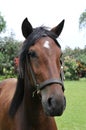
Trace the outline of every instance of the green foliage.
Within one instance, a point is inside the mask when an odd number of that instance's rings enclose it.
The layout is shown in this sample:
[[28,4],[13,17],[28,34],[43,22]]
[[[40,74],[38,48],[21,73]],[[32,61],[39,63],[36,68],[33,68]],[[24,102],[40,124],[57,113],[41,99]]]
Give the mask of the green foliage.
[[77,64],[75,59],[68,56],[67,55],[64,59],[64,68],[65,78],[71,80],[77,80],[79,78],[77,72],[77,70],[78,64]]
[[86,53],[82,54],[80,54],[77,58],[78,61],[82,61],[80,62],[86,64]]
[[74,50],[69,47],[65,48],[64,52],[63,50],[64,65],[65,78],[68,80],[76,80],[80,78],[81,77],[86,77],[86,45],[84,49],[76,48]]
[[14,37],[6,37],[2,39],[1,38],[0,45],[0,75],[5,75],[7,77],[14,77],[14,59],[18,54],[18,52],[20,47],[20,43],[17,41],[12,38]]
[[6,27],[6,23],[2,15],[1,14],[0,12],[0,34]]
[[86,10],[80,15],[79,22],[79,28],[82,29],[80,28],[86,27]]
[[4,56],[0,51],[0,73],[2,76],[3,72],[3,62]]

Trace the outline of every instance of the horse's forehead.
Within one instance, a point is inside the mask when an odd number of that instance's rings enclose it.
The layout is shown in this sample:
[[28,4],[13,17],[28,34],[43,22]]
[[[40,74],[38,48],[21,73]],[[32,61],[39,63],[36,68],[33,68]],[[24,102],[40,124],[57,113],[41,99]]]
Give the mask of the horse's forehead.
[[36,41],[34,45],[29,48],[32,50],[38,51],[37,52],[40,56],[40,53],[44,55],[53,56],[57,56],[58,54],[58,58],[61,52],[61,49],[53,39],[49,37],[43,37],[37,40]]
[[50,44],[48,40],[46,40],[43,45],[44,48],[50,49]]
[[38,40],[38,45],[37,43],[34,45],[38,46],[39,43],[39,46],[43,48],[48,50],[53,49],[59,48],[60,49],[52,38],[48,37],[44,37]]

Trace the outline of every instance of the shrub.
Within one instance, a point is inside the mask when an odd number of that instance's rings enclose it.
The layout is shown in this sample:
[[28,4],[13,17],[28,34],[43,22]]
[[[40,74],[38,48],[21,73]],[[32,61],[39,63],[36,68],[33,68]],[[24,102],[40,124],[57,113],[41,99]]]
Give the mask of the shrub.
[[66,56],[64,59],[64,69],[65,79],[75,80],[79,79],[78,75],[77,70],[78,65],[75,59],[70,57],[71,56]]

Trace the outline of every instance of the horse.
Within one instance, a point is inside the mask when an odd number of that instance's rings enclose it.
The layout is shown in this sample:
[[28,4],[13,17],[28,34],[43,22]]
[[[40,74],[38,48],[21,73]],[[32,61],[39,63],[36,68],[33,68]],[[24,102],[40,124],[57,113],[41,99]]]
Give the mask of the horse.
[[61,21],[58,25],[53,28],[49,30],[47,27],[43,26],[33,28],[31,24],[28,20],[29,19],[25,18],[22,23],[22,33],[25,38],[19,57],[19,63],[18,78],[12,78],[6,79],[1,82],[0,83],[0,130],[56,130],[58,129],[54,119],[54,116],[61,116],[63,113],[66,107],[66,98],[64,94],[64,88],[63,77],[61,67],[62,62],[61,61],[62,54],[61,47],[57,40],[59,36],[62,31],[64,24],[64,20]]

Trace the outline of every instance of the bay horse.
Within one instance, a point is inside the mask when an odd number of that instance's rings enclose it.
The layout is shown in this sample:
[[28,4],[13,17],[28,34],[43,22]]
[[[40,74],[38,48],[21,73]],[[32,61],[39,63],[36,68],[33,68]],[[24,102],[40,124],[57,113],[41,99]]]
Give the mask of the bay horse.
[[0,85],[0,130],[57,130],[57,127],[54,118],[54,116],[61,116],[66,106],[66,99],[64,95],[64,88],[62,72],[61,67],[61,58],[62,54],[61,47],[57,40],[63,28],[64,24],[64,20],[61,22],[55,27],[50,30],[45,27],[41,26],[42,27],[33,28],[31,24],[28,20],[29,19],[25,18],[22,24],[22,32],[26,40],[24,42],[20,53],[19,60],[19,72],[18,77],[17,79],[13,78],[7,79],[1,82]]

